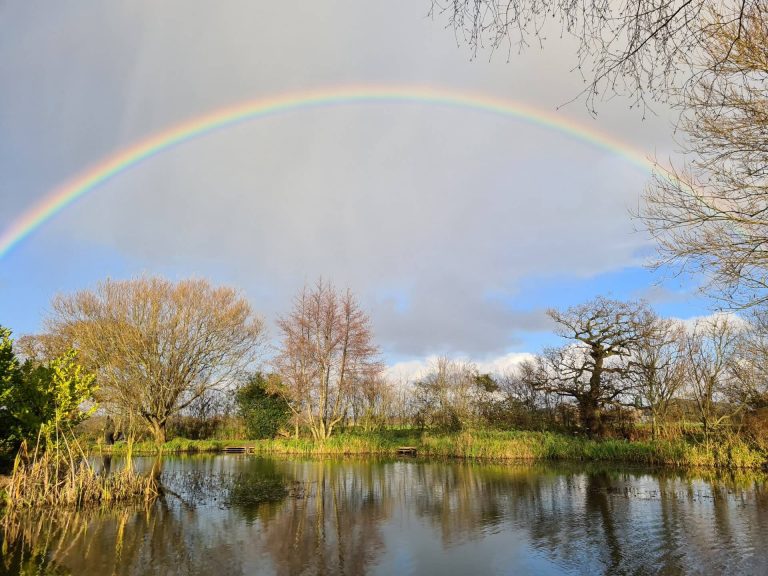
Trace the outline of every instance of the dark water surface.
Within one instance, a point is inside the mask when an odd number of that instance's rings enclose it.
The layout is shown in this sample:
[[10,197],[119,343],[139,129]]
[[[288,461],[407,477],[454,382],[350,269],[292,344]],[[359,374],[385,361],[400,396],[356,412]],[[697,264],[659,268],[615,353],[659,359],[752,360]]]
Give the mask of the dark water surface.
[[100,512],[37,511],[6,520],[0,573],[100,575],[125,574],[395,574],[671,574],[768,574],[768,486],[761,475],[722,476],[588,466],[493,464],[450,462],[285,459],[242,456],[167,457],[161,465],[165,495],[151,506],[118,507]]

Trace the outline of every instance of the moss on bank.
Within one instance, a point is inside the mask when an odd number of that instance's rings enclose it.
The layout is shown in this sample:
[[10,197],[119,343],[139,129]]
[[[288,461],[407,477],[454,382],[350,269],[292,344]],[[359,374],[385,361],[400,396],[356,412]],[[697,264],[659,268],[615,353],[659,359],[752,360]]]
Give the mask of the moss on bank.
[[[321,442],[307,439],[241,440],[190,440],[178,438],[164,444],[161,451],[168,453],[217,452],[228,446],[252,446],[256,452],[303,455],[396,455],[399,446],[414,446],[421,457],[468,458],[499,460],[556,460],[618,462],[657,466],[700,467],[728,468],[732,469],[765,467],[767,460],[766,455],[739,441],[721,442],[709,446],[678,440],[641,441],[607,440],[598,441],[545,432],[513,431],[489,431],[463,432],[455,434],[419,433],[413,430],[386,430],[381,432],[340,434]],[[133,454],[158,453],[158,448],[151,441],[134,444]],[[101,448],[105,452],[117,454],[125,451],[124,443]]]

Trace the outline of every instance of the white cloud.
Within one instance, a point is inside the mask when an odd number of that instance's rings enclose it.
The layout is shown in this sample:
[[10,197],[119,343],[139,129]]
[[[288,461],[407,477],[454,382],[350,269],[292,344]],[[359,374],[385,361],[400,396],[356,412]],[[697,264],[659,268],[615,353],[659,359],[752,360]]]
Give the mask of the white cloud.
[[[395,382],[409,382],[414,381],[428,374],[437,361],[438,356],[432,355],[423,358],[399,362],[387,367],[385,374],[389,379]],[[475,365],[480,373],[502,374],[511,370],[522,362],[534,358],[533,354],[522,352],[516,352],[476,361],[466,357],[453,358],[453,360],[471,363]]]
[[686,318],[674,318],[682,323],[685,329],[688,333],[692,333],[698,324],[705,326],[710,323],[718,323],[722,321],[727,321],[734,327],[738,329],[745,329],[748,325],[747,320],[737,313],[726,311],[719,311],[706,315],[694,316]]

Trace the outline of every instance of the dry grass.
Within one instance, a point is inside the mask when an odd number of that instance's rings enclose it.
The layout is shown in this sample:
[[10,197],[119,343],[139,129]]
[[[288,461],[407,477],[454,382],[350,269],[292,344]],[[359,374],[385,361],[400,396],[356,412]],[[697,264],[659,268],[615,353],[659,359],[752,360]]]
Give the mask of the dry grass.
[[[419,456],[428,457],[500,460],[610,462],[679,467],[706,467],[722,469],[757,469],[768,466],[768,453],[736,437],[729,438],[707,445],[684,439],[631,441],[617,439],[593,440],[549,432],[480,430],[455,433],[421,432],[413,429],[389,429],[365,433],[352,431],[335,435],[324,441],[316,441],[306,438],[283,438],[268,440],[244,440],[232,441],[175,439],[159,447],[150,442],[138,443],[133,447],[134,453],[179,453],[218,452],[225,446],[247,445],[259,453],[313,456],[379,455],[396,457],[398,446],[415,446]],[[131,451],[122,443],[103,452],[128,455]]]
[[158,495],[158,483],[154,475],[139,475],[129,466],[115,473],[101,474],[97,472],[82,453],[74,454],[70,447],[42,450],[36,449],[31,455],[24,444],[15,460],[13,472],[6,487],[6,501],[9,509],[42,506],[67,506],[80,508],[95,505],[108,505],[112,503],[139,499],[150,500]]
[[422,434],[404,431],[394,434],[387,431],[365,434],[340,434],[320,443],[306,439],[284,439],[253,441],[253,445],[257,452],[312,455],[396,455],[398,446],[415,446],[420,456],[500,460],[547,460],[613,462],[681,467],[706,467],[726,469],[757,469],[766,466],[766,454],[736,439],[731,439],[709,446],[679,440],[637,441],[633,442],[613,439],[598,441],[545,432],[509,431],[466,431],[454,434]]

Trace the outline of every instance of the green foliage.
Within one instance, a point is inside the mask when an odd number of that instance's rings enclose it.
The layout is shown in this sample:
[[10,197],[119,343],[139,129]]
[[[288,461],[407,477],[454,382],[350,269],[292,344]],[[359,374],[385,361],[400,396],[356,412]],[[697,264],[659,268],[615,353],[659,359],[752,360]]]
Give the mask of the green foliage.
[[[38,393],[46,399],[45,409],[40,425],[43,432],[49,438],[58,430],[62,428],[69,429],[81,422],[96,410],[96,404],[91,401],[96,390],[94,375],[86,373],[82,367],[76,362],[77,353],[72,350],[52,360],[45,369],[47,377],[39,380]],[[85,409],[86,403],[90,405]]]
[[[220,441],[175,439],[162,446],[163,453],[188,453],[221,451],[225,446],[248,446],[258,453],[316,456],[329,455],[341,456],[360,455],[396,456],[399,447],[406,446],[416,447],[418,457],[457,458],[494,460],[617,462],[656,466],[697,467],[725,470],[758,469],[767,466],[766,455],[737,439],[733,439],[709,446],[684,440],[629,441],[616,439],[596,440],[549,432],[519,431],[495,431],[491,430],[453,433],[422,433],[412,428],[399,429],[383,429],[372,432],[349,430],[322,441],[317,441],[307,438],[283,438],[254,441]],[[133,452],[149,454],[157,452],[158,448],[152,441],[136,444]],[[118,443],[108,448],[113,455],[124,451],[124,443]]]
[[265,376],[261,373],[256,373],[238,390],[236,398],[240,414],[244,421],[250,438],[258,439],[275,437],[279,431],[287,426],[291,415],[290,409],[285,399],[272,391],[279,386],[274,375]]
[[2,401],[10,388],[16,380],[18,373],[19,363],[13,350],[13,341],[11,338],[11,330],[0,326],[0,401]]
[[0,327],[0,422],[3,432],[0,441],[9,446],[17,445],[26,440],[34,439],[40,434],[48,441],[53,441],[59,430],[69,430],[94,412],[95,406],[92,402],[90,408],[84,409],[85,405],[90,402],[96,389],[94,376],[86,373],[76,361],[76,351],[70,351],[44,364],[28,360],[21,364],[15,355],[10,331]]
[[306,439],[289,439],[263,440],[254,447],[257,452],[312,455],[369,455],[373,454],[395,456],[399,446],[411,446],[417,448],[417,456],[501,460],[550,460],[619,462],[649,465],[661,465],[681,467],[704,467],[733,470],[764,467],[766,463],[766,456],[737,440],[710,447],[684,441],[669,441],[631,442],[623,440],[594,440],[547,432],[515,431],[487,431],[429,434],[420,434],[413,430],[384,430],[374,433],[362,434],[350,432],[341,434],[321,443]]
[[17,388],[20,376],[19,371],[19,363],[13,350],[13,342],[11,338],[11,331],[1,326],[0,327],[0,453],[3,452],[4,446],[10,439],[10,434],[13,424],[13,419],[9,408],[9,404],[12,392]]
[[474,377],[474,379],[476,386],[486,392],[491,393],[497,392],[499,390],[499,386],[494,379],[491,374],[486,373],[484,374],[479,374]]
[[234,440],[189,439],[178,437],[159,445],[152,440],[145,440],[129,444],[123,440],[111,445],[105,445],[91,446],[91,450],[96,449],[102,454],[123,455],[130,453],[135,455],[172,454],[186,454],[218,452],[229,446],[248,446],[250,442],[242,440]]

